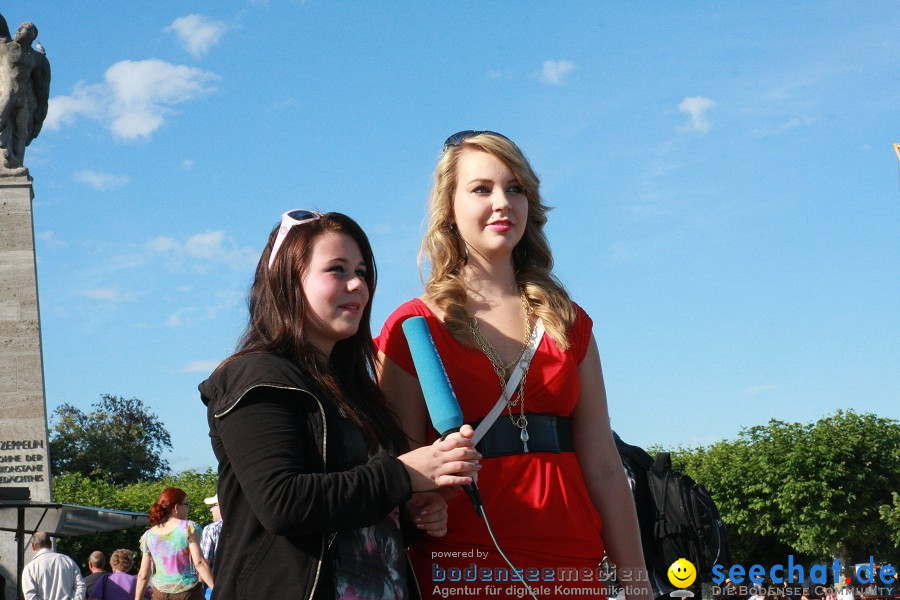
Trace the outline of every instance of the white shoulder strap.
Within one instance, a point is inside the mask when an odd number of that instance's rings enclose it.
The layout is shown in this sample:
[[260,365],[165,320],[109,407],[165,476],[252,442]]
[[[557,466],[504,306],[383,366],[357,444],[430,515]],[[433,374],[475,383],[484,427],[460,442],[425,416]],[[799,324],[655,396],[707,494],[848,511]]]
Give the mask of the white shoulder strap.
[[541,319],[538,317],[530,339],[528,347],[517,363],[511,376],[506,385],[505,391],[491,410],[484,418],[475,430],[473,440],[476,445],[487,432],[506,407],[508,399],[514,394],[523,374],[527,369],[542,338],[545,330]]

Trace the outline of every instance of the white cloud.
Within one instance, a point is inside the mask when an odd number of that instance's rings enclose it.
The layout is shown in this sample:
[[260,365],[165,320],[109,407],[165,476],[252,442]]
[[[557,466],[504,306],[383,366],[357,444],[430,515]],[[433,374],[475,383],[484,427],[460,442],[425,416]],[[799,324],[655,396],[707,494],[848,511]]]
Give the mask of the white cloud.
[[711,128],[711,124],[706,118],[706,112],[710,109],[716,106],[715,102],[707,97],[686,97],[678,106],[679,111],[690,115],[690,122],[682,126],[679,130],[686,131],[693,131],[706,132]]
[[168,236],[158,236],[148,242],[148,248],[155,252],[166,256],[175,263],[183,263],[188,260],[193,260],[201,266],[210,263],[225,264],[236,269],[244,269],[255,266],[258,256],[258,251],[250,247],[239,248],[232,240],[227,239],[223,229],[196,234],[189,237],[183,242]]
[[292,109],[300,107],[300,103],[296,98],[291,97],[280,101],[273,103],[272,107],[276,110],[283,110]]
[[[211,292],[207,290],[204,294],[204,298],[213,298],[216,302],[202,306],[187,306],[179,307],[166,318],[165,323],[167,327],[176,327],[189,326],[200,321],[209,321],[217,318],[224,312],[233,313],[238,305],[244,304],[246,299],[246,293],[238,290],[222,290]],[[177,291],[187,291],[179,287]]]
[[171,64],[159,60],[151,59],[140,61],[120,61],[108,69],[105,75],[106,81],[115,98],[110,110],[113,120],[110,126],[115,136],[125,139],[147,137],[162,125],[164,115],[170,111],[169,106],[199,97],[213,91],[209,84],[218,76],[197,68]]
[[560,85],[564,77],[570,72],[574,70],[576,66],[573,62],[566,60],[544,60],[540,79],[542,83],[554,85]]
[[118,302],[134,299],[134,294],[123,292],[115,288],[91,288],[79,291],[78,295],[86,298],[103,301],[112,302]]
[[210,373],[220,364],[221,360],[207,359],[202,360],[196,360],[190,362],[184,367],[176,371],[180,373],[195,373],[199,372],[206,373]]
[[182,163],[181,165],[182,169],[186,170],[190,170],[194,166],[195,162],[191,159],[185,159]]
[[151,250],[158,252],[164,252],[177,250],[180,244],[173,238],[166,236],[158,236],[148,243],[148,245]]
[[485,73],[485,77],[490,80],[510,80],[514,78],[515,71],[509,68],[504,69],[490,69]]
[[58,96],[50,99],[50,108],[44,126],[52,130],[73,122],[80,117],[90,117],[100,122],[111,131],[116,138],[126,140],[149,137],[164,124],[166,117],[173,112],[172,106],[204,96],[216,90],[212,83],[219,78],[213,73],[197,68],[177,65],[154,59],[137,61],[125,60],[114,64],[105,72],[103,84],[86,85],[82,82],[76,85],[71,96]]
[[613,263],[627,263],[639,258],[639,254],[631,245],[624,242],[618,241],[610,245],[607,250],[608,259]]
[[69,125],[81,116],[86,116],[98,119],[103,111],[100,99],[102,95],[102,86],[95,85],[88,86],[81,82],[74,85],[72,96],[58,96],[49,99],[48,113],[43,126],[47,130],[57,130],[62,125]]
[[186,251],[190,256],[209,259],[215,257],[223,251],[222,244],[224,237],[224,230],[218,230],[194,235],[189,238],[184,246]]
[[805,115],[794,115],[787,120],[780,124],[772,127],[755,129],[752,134],[756,137],[763,137],[779,135],[791,129],[799,127],[807,127],[813,123],[814,119]]
[[185,324],[185,317],[192,314],[196,313],[198,309],[191,307],[177,308],[177,310],[167,318],[166,325],[170,327],[179,327]]
[[98,172],[91,170],[83,170],[74,173],[73,175],[76,180],[87,184],[98,190],[108,190],[125,185],[129,182],[128,176],[119,176],[111,174]]
[[168,27],[164,31],[170,31],[175,32],[183,48],[189,52],[196,60],[207,54],[212,47],[218,44],[228,27],[225,23],[199,14],[191,14],[186,16],[178,18]]
[[50,230],[35,234],[35,237],[48,247],[53,248],[67,247],[68,243],[60,239],[55,232]]

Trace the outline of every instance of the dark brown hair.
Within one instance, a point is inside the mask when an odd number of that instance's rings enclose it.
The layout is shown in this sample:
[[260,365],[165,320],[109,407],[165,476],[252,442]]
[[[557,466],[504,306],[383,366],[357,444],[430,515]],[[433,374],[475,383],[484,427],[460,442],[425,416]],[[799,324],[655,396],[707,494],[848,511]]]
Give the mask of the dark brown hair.
[[148,518],[151,525],[156,525],[162,522],[170,516],[175,509],[175,507],[186,499],[187,495],[185,491],[179,488],[169,487],[163,490],[155,503],[151,507]]
[[[331,212],[322,215],[319,219],[296,225],[289,230],[270,269],[267,264],[279,227],[272,231],[258,264],[249,298],[249,322],[239,341],[236,354],[232,358],[249,353],[266,352],[280,355],[294,362],[306,375],[317,391],[333,401],[349,419],[363,430],[372,451],[379,443],[395,453],[405,451],[407,444],[406,438],[373,378],[376,353],[370,326],[371,308],[376,286],[377,276],[373,253],[368,239],[360,226],[351,218],[341,213]],[[327,361],[311,342],[305,325],[308,309],[302,286],[302,280],[309,263],[315,241],[327,231],[348,235],[358,245],[366,266],[365,282],[369,292],[369,300],[364,308],[357,333],[336,343]]]

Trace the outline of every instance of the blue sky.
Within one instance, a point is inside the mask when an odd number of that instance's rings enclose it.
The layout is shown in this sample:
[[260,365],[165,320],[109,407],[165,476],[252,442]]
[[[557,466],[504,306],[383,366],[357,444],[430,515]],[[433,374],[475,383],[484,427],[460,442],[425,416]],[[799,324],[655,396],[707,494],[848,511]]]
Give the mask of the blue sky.
[[52,65],[51,109],[44,130],[25,155],[35,183],[34,217],[48,412],[65,401],[86,409],[104,393],[139,397],[151,406],[172,433],[174,470],[215,465],[196,385],[232,350],[246,320],[246,294],[263,241],[284,210],[297,207],[347,212],[370,234],[380,270],[372,317],[376,331],[393,308],[422,290],[415,260],[432,170],[446,136],[461,129],[494,129],[518,141],[542,178],[557,274],[592,317],[604,367],[613,425],[624,439],[643,446],[710,443],[772,418],[809,422],[844,407],[900,419],[900,169],[891,144],[900,141],[900,6],[895,2],[681,2],[224,2],[67,2],[6,2],[2,10],[11,27],[33,20]]

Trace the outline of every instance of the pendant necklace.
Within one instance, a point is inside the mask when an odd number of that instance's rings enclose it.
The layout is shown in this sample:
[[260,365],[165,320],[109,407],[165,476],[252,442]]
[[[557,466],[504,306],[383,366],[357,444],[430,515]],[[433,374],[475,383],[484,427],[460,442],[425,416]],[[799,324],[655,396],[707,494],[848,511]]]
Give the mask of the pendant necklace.
[[[513,361],[508,364],[504,364],[500,355],[487,339],[480,327],[476,318],[469,314],[469,324],[471,332],[479,348],[487,357],[500,382],[501,394],[505,401],[510,419],[514,426],[520,430],[519,436],[522,443],[524,452],[529,452],[528,446],[529,436],[527,429],[528,421],[525,415],[525,400],[524,391],[527,373],[531,360],[521,366],[522,376],[517,388],[512,397],[508,396],[506,389],[507,375],[519,362],[529,347],[532,333],[531,323],[533,310],[523,290],[521,296],[523,310],[525,318],[525,334],[523,346]],[[514,410],[518,404],[518,415],[514,414]]]

